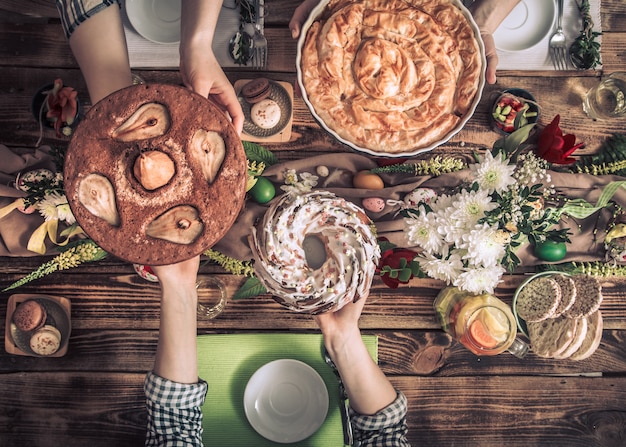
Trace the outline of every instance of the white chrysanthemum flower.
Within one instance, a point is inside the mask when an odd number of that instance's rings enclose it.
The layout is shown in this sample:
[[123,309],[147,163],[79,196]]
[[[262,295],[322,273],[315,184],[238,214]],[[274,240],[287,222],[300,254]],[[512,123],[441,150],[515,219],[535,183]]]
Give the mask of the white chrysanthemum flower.
[[462,290],[476,294],[488,293],[493,294],[495,288],[500,281],[501,277],[505,271],[503,267],[499,266],[492,266],[483,268],[469,269],[461,273],[452,284]]
[[433,253],[438,252],[442,248],[444,241],[438,231],[438,223],[435,213],[426,213],[424,206],[420,206],[418,215],[410,218],[405,218],[405,223],[407,227],[407,236],[410,243],[420,247],[428,253]]
[[423,253],[415,259],[420,263],[420,268],[431,278],[444,281],[449,284],[455,282],[463,270],[463,264],[461,258],[461,256],[453,251],[451,254],[444,259],[441,259],[428,253]]
[[465,190],[455,196],[450,206],[446,209],[438,212],[439,226],[438,230],[444,237],[447,242],[457,245],[462,244],[462,237],[473,229],[477,224],[479,219],[485,217],[485,212],[490,211],[497,207],[497,203],[492,201],[486,190],[472,191]]
[[69,225],[73,225],[76,221],[76,220],[72,212],[68,202],[65,199],[65,203],[59,204],[57,207],[57,209],[59,220],[66,222]]
[[65,195],[54,192],[46,194],[43,200],[40,201],[35,205],[37,209],[46,221],[57,220],[64,221],[71,225],[76,222],[75,218],[69,206],[67,199]]
[[490,151],[486,151],[485,155],[481,158],[480,163],[471,165],[470,168],[480,188],[485,190],[490,194],[495,191],[499,193],[505,191],[511,185],[515,183],[513,173],[515,170],[515,165],[509,165],[507,159],[502,154],[494,158]]
[[505,247],[498,229],[490,226],[486,223],[479,225],[462,237],[463,242],[459,247],[467,250],[467,252],[462,258],[468,260],[469,265],[487,267],[492,267],[498,264],[505,253]]

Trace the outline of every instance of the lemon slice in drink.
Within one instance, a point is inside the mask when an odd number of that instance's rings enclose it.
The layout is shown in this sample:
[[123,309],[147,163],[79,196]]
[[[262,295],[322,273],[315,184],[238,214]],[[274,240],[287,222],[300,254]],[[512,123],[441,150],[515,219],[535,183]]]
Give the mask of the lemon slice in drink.
[[505,313],[497,308],[491,307],[479,309],[479,311],[476,318],[480,320],[486,328],[489,334],[500,341],[504,340],[508,337],[510,330],[510,322]]

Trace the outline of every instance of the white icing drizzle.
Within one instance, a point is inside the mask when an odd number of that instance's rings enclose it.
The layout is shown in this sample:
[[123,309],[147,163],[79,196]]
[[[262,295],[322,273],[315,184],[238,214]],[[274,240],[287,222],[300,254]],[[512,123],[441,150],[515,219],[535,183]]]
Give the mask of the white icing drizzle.
[[[327,191],[316,191],[298,196],[286,194],[274,203],[266,212],[259,228],[253,228],[251,246],[255,261],[255,272],[258,278],[279,303],[298,312],[316,313],[338,310],[346,304],[368,294],[380,256],[380,252],[372,222],[360,207]],[[315,235],[323,241],[326,249],[326,260],[318,270],[308,266],[303,247],[304,238],[309,235]]]

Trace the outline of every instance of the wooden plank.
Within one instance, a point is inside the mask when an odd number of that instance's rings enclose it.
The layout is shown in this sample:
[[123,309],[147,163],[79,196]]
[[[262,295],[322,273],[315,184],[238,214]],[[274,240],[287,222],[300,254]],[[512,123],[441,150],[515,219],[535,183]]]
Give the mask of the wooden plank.
[[[394,385],[405,392],[410,402],[408,439],[414,446],[431,447],[451,446],[482,447],[559,445],[568,447],[621,446],[626,433],[626,377],[589,378],[573,377],[517,377],[491,376],[443,378],[391,377]],[[144,374],[71,372],[67,373],[16,373],[3,375],[3,387],[0,393],[0,434],[4,446],[79,446],[142,445],[145,431],[145,413],[142,390]],[[585,389],[595,390],[582,397],[580,391]]]
[[[543,359],[530,353],[523,361],[507,354],[491,357],[477,357],[440,330],[397,330],[363,329],[364,333],[377,335],[379,339],[379,365],[388,376],[418,376],[447,377],[501,375],[513,376],[557,375],[570,375],[594,373],[619,374],[626,369],[626,353],[623,341],[626,337],[626,331],[604,331],[602,343],[599,349],[590,359],[579,362]],[[21,371],[25,373],[36,372],[121,372],[144,373],[153,367],[158,335],[158,330],[131,330],[121,327],[114,329],[74,329],[70,339],[68,353],[61,358],[37,359],[26,356],[9,355],[2,350],[0,354],[0,374]],[[319,329],[315,326],[308,330],[284,330],[268,329],[267,332],[280,332],[319,333]],[[229,332],[211,328],[199,329],[199,335]],[[236,333],[258,333],[258,331],[239,328]]]
[[[414,446],[429,447],[453,446],[472,447],[536,447],[545,446],[590,447],[622,447],[626,438],[626,377],[589,378],[569,377],[512,377],[490,376],[486,377],[465,377],[445,379],[419,378],[393,378],[392,382],[400,389],[410,390],[407,396],[412,406],[408,419],[409,437]],[[592,393],[584,393],[580,390],[592,390]]]

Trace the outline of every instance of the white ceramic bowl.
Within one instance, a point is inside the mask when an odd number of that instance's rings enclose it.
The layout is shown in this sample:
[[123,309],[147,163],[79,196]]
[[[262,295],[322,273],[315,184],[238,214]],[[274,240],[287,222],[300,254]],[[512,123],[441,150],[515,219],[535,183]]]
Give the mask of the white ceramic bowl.
[[[382,152],[358,145],[341,137],[324,122],[316,112],[310,101],[303,83],[301,66],[302,56],[302,50],[306,37],[307,31],[324,10],[330,0],[322,0],[311,12],[307,20],[303,25],[297,45],[296,65],[297,73],[297,80],[304,100],[313,116],[323,128],[339,141],[345,144],[355,150],[379,157],[409,157],[432,150],[437,147],[446,142],[462,129],[472,116],[476,108],[480,101],[485,82],[485,70],[483,69],[480,76],[477,92],[467,112],[461,119],[456,126],[440,139],[429,145],[424,147],[418,147],[412,150],[396,153]],[[486,67],[486,62],[484,46],[478,27],[468,9],[462,4],[460,0],[451,0],[459,8],[470,24],[476,37],[481,55],[482,63],[483,67]]]

